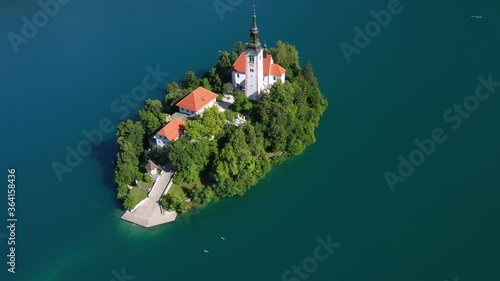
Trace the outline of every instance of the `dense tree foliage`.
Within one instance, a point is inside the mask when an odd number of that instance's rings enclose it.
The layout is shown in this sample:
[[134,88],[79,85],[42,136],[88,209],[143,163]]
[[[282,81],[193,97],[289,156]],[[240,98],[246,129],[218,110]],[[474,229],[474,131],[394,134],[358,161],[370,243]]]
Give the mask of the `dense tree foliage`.
[[243,195],[248,188],[254,184],[269,171],[270,167],[269,161],[263,148],[259,149],[256,145],[251,149],[249,142],[255,144],[257,140],[250,138],[246,138],[247,134],[251,134],[255,135],[254,129],[250,124],[246,134],[244,128],[237,128],[229,138],[228,142],[224,146],[216,158],[213,165],[213,179],[215,183],[215,192],[217,196],[224,197],[231,197],[237,195]]
[[197,88],[199,84],[199,81],[196,75],[193,71],[188,71],[185,73],[185,77],[182,83],[183,87],[184,88],[192,91],[193,90]]
[[286,79],[289,81],[293,81],[299,74],[300,76],[301,68],[299,62],[299,58],[298,53],[294,46],[290,44],[284,43],[278,40],[276,48],[270,48],[269,52],[273,57],[274,63],[280,64],[282,67],[286,69]]
[[220,112],[217,106],[214,106],[204,111],[202,117],[196,120],[188,120],[185,131],[186,135],[191,139],[197,139],[201,137],[207,137],[211,138],[221,132],[223,128],[226,123],[226,117],[224,113]]
[[222,90],[222,94],[225,95],[234,95],[235,91],[235,90],[231,82],[228,82],[224,84]]
[[117,130],[117,142],[121,148],[123,142],[129,142],[132,146],[135,155],[139,156],[143,151],[143,146],[144,130],[140,122],[134,122],[130,120],[118,123]]
[[115,162],[114,180],[117,185],[118,190],[117,197],[120,199],[124,199],[128,193],[128,186],[141,176],[139,169],[139,157],[143,150],[143,142],[144,130],[140,122],[134,122],[130,120],[118,124],[117,139],[119,150]]
[[161,125],[165,123],[165,116],[162,112],[162,105],[161,101],[148,99],[146,101],[143,109],[139,110],[139,114],[146,136],[148,136],[158,130]]
[[231,56],[231,60],[233,64],[237,59],[241,53],[245,51],[245,47],[244,47],[242,42],[240,40],[233,45],[233,50]]
[[246,96],[243,92],[239,91],[238,91],[232,95],[234,95],[234,102],[231,106],[231,109],[237,112],[239,112],[245,115],[249,115],[251,112],[253,105],[253,104]]
[[181,195],[177,193],[168,193],[167,195],[162,198],[161,203],[163,209],[166,210],[171,210],[175,211],[180,214],[187,212],[189,209],[189,205]]
[[258,104],[255,112],[256,118],[261,123],[268,150],[274,153],[284,153],[287,155],[296,155],[302,152],[305,147],[311,143],[315,142],[314,131],[318,125],[319,119],[326,107],[326,100],[321,96],[320,92],[296,82],[292,83],[288,82],[283,83],[277,83],[271,90],[270,94],[263,97]]
[[203,204],[211,202],[212,200],[216,199],[215,193],[214,193],[213,189],[209,186],[204,186],[200,184],[196,184],[188,191],[190,192],[186,195],[192,198],[192,199],[194,203],[199,204]]
[[227,52],[222,52],[219,57],[219,60],[216,65],[215,68],[216,73],[217,73],[222,81],[222,83],[230,82],[231,80],[231,69],[233,62],[232,62],[230,54]]
[[172,166],[177,172],[174,177],[174,181],[178,183],[185,183],[194,182],[200,178],[200,174],[207,166],[209,164],[215,153],[217,148],[215,142],[208,139],[202,139],[195,141],[190,141],[186,138],[182,138],[174,142],[169,143],[168,147],[169,153],[168,157],[169,157]]

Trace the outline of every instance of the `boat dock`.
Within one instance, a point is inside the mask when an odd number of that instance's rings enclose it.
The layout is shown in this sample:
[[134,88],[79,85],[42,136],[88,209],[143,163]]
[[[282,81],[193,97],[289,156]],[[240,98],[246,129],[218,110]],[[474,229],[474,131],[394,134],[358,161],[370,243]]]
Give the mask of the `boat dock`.
[[161,175],[156,180],[147,198],[140,203],[134,210],[125,212],[121,217],[121,219],[128,221],[141,226],[147,228],[175,221],[177,214],[175,211],[171,212],[162,210],[160,201],[162,196],[167,190],[167,186],[173,174],[172,172],[167,172],[163,171]]

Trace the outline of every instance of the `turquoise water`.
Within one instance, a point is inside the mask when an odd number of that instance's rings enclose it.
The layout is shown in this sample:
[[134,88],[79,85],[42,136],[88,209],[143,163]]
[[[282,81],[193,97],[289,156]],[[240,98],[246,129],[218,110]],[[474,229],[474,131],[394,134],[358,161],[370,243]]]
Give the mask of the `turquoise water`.
[[[7,273],[5,239],[0,244],[0,280],[119,280],[112,274],[123,270],[136,280],[282,280],[282,274],[315,253],[318,237],[340,243],[339,247],[309,275],[307,280],[427,280],[500,280],[499,203],[499,90],[486,100],[455,130],[441,117],[445,111],[474,93],[480,75],[500,81],[499,50],[500,4],[489,1],[400,1],[404,9],[348,64],[339,47],[342,41],[353,44],[354,26],[363,27],[372,19],[370,11],[384,9],[389,1],[256,1],[261,38],[271,45],[279,39],[296,45],[303,63],[310,59],[330,105],[317,132],[317,142],[300,155],[279,166],[243,197],[218,202],[181,218],[175,223],[146,230],[119,220],[121,211],[112,182],[112,161],[116,152],[113,133],[104,134],[105,141],[59,182],[51,166],[52,161],[64,162],[67,145],[74,148],[84,138],[81,131],[95,129],[104,117],[118,123],[121,114],[111,109],[111,104],[134,87],[142,84],[146,66],[160,65],[161,70],[170,74],[165,82],[180,79],[186,70],[204,71],[216,61],[219,49],[230,49],[234,41],[247,40],[253,2],[242,1],[220,19],[211,1],[70,1],[15,54],[7,36],[9,32],[21,33],[23,15],[29,18],[41,8],[33,0],[22,3],[0,3],[2,23],[0,79],[3,100],[0,105],[2,139],[1,164],[5,178],[2,198],[6,198],[7,167],[16,167],[17,182],[16,275]],[[396,184],[392,193],[383,176],[386,171],[397,172],[398,154],[407,157],[416,147],[413,140],[429,138],[434,128],[442,128],[448,137],[405,182]],[[163,85],[147,93],[149,98],[163,98]],[[5,225],[7,204],[2,202],[1,221]]]

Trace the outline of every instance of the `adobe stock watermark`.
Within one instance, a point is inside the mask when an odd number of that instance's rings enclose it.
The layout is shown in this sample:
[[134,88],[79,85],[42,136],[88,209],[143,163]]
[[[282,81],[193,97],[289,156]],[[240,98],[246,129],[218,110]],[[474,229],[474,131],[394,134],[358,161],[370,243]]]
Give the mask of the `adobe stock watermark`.
[[26,17],[22,17],[21,20],[23,24],[20,31],[20,35],[13,32],[8,32],[7,36],[16,55],[19,53],[19,46],[22,44],[28,44],[30,39],[33,39],[38,33],[41,28],[45,27],[48,23],[50,18],[54,18],[58,14],[60,10],[60,5],[64,5],[70,2],[70,0],[40,0],[37,2],[40,8],[40,9],[32,15],[31,20]]
[[126,273],[126,269],[122,267],[121,272],[119,272],[116,270],[115,269],[111,270],[111,273],[114,277],[111,278],[110,281],[131,281],[135,279],[135,276],[129,275]]
[[319,268],[319,263],[325,261],[334,253],[334,249],[338,249],[341,245],[340,243],[335,243],[331,241],[331,235],[327,235],[326,241],[320,237],[317,237],[316,240],[318,244],[314,249],[312,255],[305,258],[302,261],[299,265],[292,265],[291,269],[286,270],[282,275],[282,281],[297,281],[306,280],[311,276],[309,275],[313,273]]
[[221,22],[222,21],[224,20],[224,13],[229,12],[233,12],[235,7],[239,5],[244,1],[242,0],[213,0],[212,4]]
[[393,15],[397,15],[401,13],[404,9],[401,5],[399,0],[390,0],[387,5],[387,10],[383,9],[378,12],[371,10],[370,13],[374,19],[365,24],[364,31],[359,28],[358,26],[354,27],[355,34],[353,40],[354,46],[344,41],[339,44],[339,46],[348,64],[350,64],[352,60],[351,57],[354,54],[360,54],[362,49],[366,48],[370,44],[371,40],[379,35],[382,29],[382,27],[385,28],[391,23]]
[[[63,182],[63,174],[70,173],[81,163],[83,158],[91,154],[94,146],[100,145],[103,140],[105,135],[113,132],[117,124],[114,124],[110,118],[102,118],[99,122],[97,127],[91,130],[82,130],[83,139],[73,146],[68,145],[65,147],[66,155],[64,161],[52,161],[51,166],[59,182]],[[110,104],[110,108],[113,113],[118,114],[120,121],[125,119],[130,116],[131,109],[137,108],[138,105],[145,101],[149,91],[156,89],[169,75],[169,73],[161,71],[158,63],[155,68],[148,66],[145,69],[147,73],[142,80],[142,84],[132,88],[130,94],[121,94],[121,97],[116,99]]]
[[[407,158],[402,155],[397,156],[399,163],[396,174],[390,171],[384,171],[384,177],[391,191],[395,193],[395,185],[398,183],[404,183],[406,179],[414,173],[416,168],[422,165],[428,157],[432,156],[435,152],[438,144],[442,144],[448,139],[448,135],[443,128],[439,127],[433,129],[429,137],[422,140],[416,139],[414,141],[416,148],[410,152]],[[478,110],[481,103],[489,99],[498,87],[500,87],[500,81],[494,81],[491,73],[487,78],[479,75],[477,78],[479,82],[475,89],[474,94],[465,97],[461,103],[456,104],[444,111],[442,118],[445,123],[449,125],[453,132],[457,130],[462,126],[464,119],[469,119],[472,113]]]

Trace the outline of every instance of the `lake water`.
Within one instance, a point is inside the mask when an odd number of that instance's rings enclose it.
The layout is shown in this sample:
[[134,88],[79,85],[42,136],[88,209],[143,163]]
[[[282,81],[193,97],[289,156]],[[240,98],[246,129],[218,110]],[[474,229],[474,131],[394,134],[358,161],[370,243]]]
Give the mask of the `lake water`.
[[[220,1],[235,4],[220,16],[211,1],[192,0],[188,1],[67,1],[47,23],[19,45],[17,55],[8,37],[9,31],[22,36],[23,16],[30,20],[41,8],[36,1],[1,2],[0,50],[3,56],[0,65],[1,168],[5,179],[2,184],[0,224],[7,226],[7,168],[16,168],[16,274],[7,273],[8,242],[0,237],[0,280],[40,281],[137,280],[339,280],[343,281],[392,280],[500,280],[499,174],[500,160],[500,87],[484,100],[473,98],[480,76],[500,82],[500,3],[493,1],[401,1],[402,11],[391,16],[391,21],[383,27],[347,61],[339,45],[344,42],[354,46],[355,26],[362,29],[374,19],[370,12],[386,9],[389,1],[373,0],[327,1]],[[202,73],[216,62],[219,50],[230,50],[235,41],[247,41],[255,2],[261,36],[272,47],[278,39],[296,45],[302,63],[311,60],[329,106],[317,131],[317,142],[302,154],[277,167],[243,197],[219,201],[170,224],[146,230],[118,219],[122,212],[112,180],[112,162],[117,151],[113,132],[104,134],[104,141],[59,181],[51,165],[54,161],[65,163],[67,145],[74,150],[84,138],[82,131],[96,129],[106,117],[116,124],[124,113],[112,109],[112,104],[124,106],[120,97],[142,83],[148,65],[170,74],[146,97],[163,99],[163,84],[182,78],[187,69]],[[383,174],[387,171],[398,174],[399,154],[406,159],[418,147],[413,141],[429,138],[437,127],[448,137],[402,182],[395,183],[392,193]],[[321,239],[337,243],[333,252],[318,262],[314,254]],[[442,114],[467,100],[465,115],[452,112],[445,121]],[[307,267],[300,274],[292,272],[295,264]],[[128,105],[130,119],[137,109]],[[484,86],[479,92],[486,95],[488,89]]]

